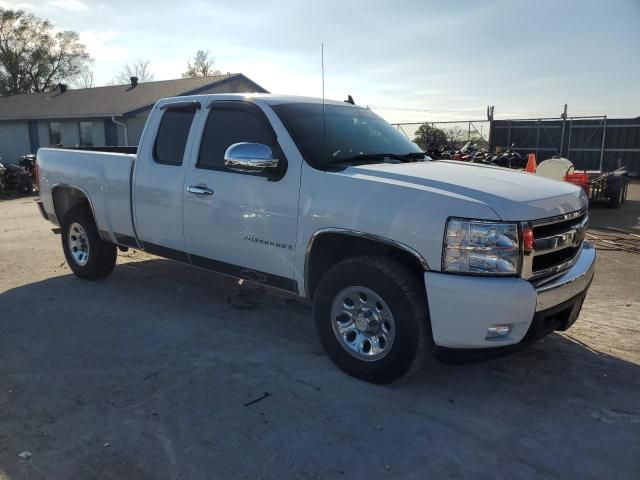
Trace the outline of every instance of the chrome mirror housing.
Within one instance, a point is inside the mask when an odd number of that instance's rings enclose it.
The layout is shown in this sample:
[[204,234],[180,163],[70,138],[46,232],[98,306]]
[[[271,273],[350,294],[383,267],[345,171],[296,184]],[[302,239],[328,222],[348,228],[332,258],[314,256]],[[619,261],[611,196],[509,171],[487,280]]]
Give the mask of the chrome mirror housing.
[[274,158],[270,147],[264,144],[254,143],[242,142],[233,144],[227,149],[224,156],[225,166],[232,170],[243,172],[260,172],[266,169],[272,169],[278,166],[279,160]]

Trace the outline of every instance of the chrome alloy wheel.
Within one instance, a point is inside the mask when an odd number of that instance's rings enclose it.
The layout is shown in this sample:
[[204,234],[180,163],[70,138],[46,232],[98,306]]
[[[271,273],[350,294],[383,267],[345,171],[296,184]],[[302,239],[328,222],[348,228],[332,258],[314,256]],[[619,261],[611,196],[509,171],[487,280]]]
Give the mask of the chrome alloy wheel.
[[89,259],[90,248],[88,238],[85,230],[82,225],[74,221],[69,228],[68,237],[68,244],[71,255],[75,263],[80,266],[85,266]]
[[331,316],[333,331],[342,347],[350,354],[359,360],[370,361],[379,360],[387,355],[393,346],[395,334],[395,324],[393,315],[389,307],[381,297],[369,288],[358,286],[350,286],[339,292],[332,303]]

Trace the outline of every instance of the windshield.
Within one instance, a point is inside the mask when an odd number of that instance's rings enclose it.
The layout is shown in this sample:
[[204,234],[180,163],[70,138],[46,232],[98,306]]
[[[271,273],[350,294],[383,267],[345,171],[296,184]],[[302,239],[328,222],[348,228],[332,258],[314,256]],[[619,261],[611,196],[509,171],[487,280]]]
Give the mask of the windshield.
[[390,154],[389,161],[398,162],[393,156],[405,156],[422,152],[418,146],[376,114],[366,108],[328,104],[324,105],[325,117],[323,123],[323,105],[318,103],[292,103],[271,106],[284,124],[307,162],[315,168],[324,169],[346,163],[372,163],[386,160],[382,154]]

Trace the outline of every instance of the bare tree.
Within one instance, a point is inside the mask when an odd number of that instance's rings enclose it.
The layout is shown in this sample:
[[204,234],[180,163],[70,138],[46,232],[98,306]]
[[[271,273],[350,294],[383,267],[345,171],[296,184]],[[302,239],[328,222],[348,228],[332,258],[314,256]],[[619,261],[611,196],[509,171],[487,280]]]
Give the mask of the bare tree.
[[137,77],[140,83],[148,82],[154,80],[154,74],[151,72],[149,60],[138,60],[137,62],[130,64],[125,64],[115,77],[113,82],[116,84],[128,84],[131,77]]
[[79,76],[79,83],[82,89],[83,88],[93,88],[95,85],[94,76],[94,72],[88,69],[84,70]]
[[4,96],[22,93],[49,91],[59,83],[73,81],[88,65],[92,60],[85,47],[80,41],[78,33],[71,31],[55,31],[53,24],[21,10],[0,9],[0,94]]
[[202,50],[198,50],[193,60],[189,59],[187,66],[187,70],[182,75],[183,78],[206,77],[216,75],[221,75],[220,71],[214,68],[215,59],[209,57],[209,51]]

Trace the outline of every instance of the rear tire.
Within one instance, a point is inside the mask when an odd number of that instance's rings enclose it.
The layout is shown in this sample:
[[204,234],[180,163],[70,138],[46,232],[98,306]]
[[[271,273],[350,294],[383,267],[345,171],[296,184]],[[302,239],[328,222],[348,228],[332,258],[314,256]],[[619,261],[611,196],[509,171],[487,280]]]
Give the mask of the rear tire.
[[411,368],[418,355],[423,359],[425,346],[430,344],[431,333],[427,310],[426,294],[422,284],[413,272],[395,260],[376,256],[360,256],[343,261],[332,267],[322,278],[315,294],[313,306],[314,317],[319,338],[328,355],[337,366],[348,374],[369,382],[381,384],[392,382],[406,374]]
[[625,195],[625,189],[623,184],[619,182],[618,189],[614,192],[612,192],[613,196],[610,197],[609,202],[609,208],[614,209],[619,209],[624,201]]
[[109,275],[115,267],[117,255],[117,247],[113,244],[105,241],[100,238],[92,213],[87,206],[77,206],[68,211],[62,222],[62,246],[68,265],[75,275],[83,279],[92,280],[100,279]]

